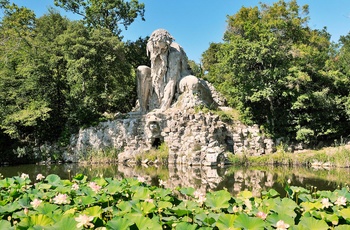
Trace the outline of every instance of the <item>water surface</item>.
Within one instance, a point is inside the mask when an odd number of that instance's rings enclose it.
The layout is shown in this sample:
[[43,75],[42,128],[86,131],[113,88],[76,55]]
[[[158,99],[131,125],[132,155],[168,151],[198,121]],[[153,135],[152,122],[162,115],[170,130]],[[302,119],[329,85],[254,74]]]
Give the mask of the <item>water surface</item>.
[[257,167],[253,168],[231,167],[222,168],[210,167],[188,167],[190,166],[177,167],[169,166],[169,168],[159,167],[129,167],[121,165],[116,165],[106,164],[102,165],[98,164],[89,165],[69,164],[55,164],[53,165],[30,165],[8,166],[0,167],[0,173],[5,177],[19,176],[23,173],[29,174],[32,181],[35,181],[36,175],[40,173],[46,176],[50,174],[57,174],[63,179],[69,179],[80,173],[86,175],[90,178],[103,176],[104,177],[113,177],[121,179],[127,177],[142,177],[146,179],[147,183],[158,186],[161,179],[164,183],[164,187],[172,188],[183,187],[193,187],[202,192],[213,191],[223,189],[227,189],[233,196],[243,190],[247,190],[252,191],[255,196],[260,196],[262,191],[272,188],[284,195],[284,187],[288,180],[291,180],[291,185],[304,187],[308,189],[327,190],[332,190],[350,183],[350,169],[323,169],[301,168],[275,167]]

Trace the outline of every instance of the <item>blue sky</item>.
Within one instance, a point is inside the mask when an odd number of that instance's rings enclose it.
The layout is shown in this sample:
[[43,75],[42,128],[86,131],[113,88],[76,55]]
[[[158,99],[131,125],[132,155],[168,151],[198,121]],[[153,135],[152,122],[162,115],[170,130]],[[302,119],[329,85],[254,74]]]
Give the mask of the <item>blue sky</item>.
[[[145,21],[138,19],[125,31],[122,34],[125,40],[136,40],[139,36],[144,37],[151,34],[155,29],[162,28],[168,30],[175,39],[184,49],[190,59],[200,63],[201,54],[209,47],[210,42],[221,42],[226,28],[226,21],[227,15],[234,15],[241,7],[258,6],[260,2],[271,4],[278,0],[138,0],[145,3]],[[309,26],[313,29],[321,29],[326,26],[328,31],[332,36],[332,40],[337,42],[341,35],[347,35],[350,31],[350,0],[297,0],[300,6],[307,4],[309,5],[310,17]],[[27,7],[35,11],[36,15],[39,16],[46,12],[48,7],[54,5],[52,0],[13,0],[16,4]],[[74,19],[74,15],[68,14],[68,17]]]

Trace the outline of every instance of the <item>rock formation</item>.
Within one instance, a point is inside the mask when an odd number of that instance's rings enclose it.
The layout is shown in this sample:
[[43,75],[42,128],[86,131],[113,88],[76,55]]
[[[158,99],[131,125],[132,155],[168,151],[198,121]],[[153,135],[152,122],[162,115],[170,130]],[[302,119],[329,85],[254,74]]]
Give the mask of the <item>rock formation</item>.
[[211,112],[198,112],[195,108],[204,107],[220,109],[223,105],[224,101],[209,83],[192,75],[188,62],[187,56],[181,46],[174,42],[174,38],[165,30],[160,29],[153,32],[147,44],[147,52],[151,60],[151,67],[141,66],[137,67],[137,81],[138,105],[134,112],[130,112],[126,118],[103,122],[97,126],[82,130],[71,138],[71,149],[65,153],[66,160],[77,161],[81,154],[88,151],[113,147],[122,151],[118,156],[119,163],[127,163],[134,162],[137,155],[142,154],[151,148],[155,148],[164,142],[169,148],[169,164],[210,165],[223,164],[227,162],[228,154],[243,154],[258,155],[271,152],[273,148],[273,142],[262,135],[258,127],[247,127],[236,121],[230,124],[221,120],[218,114]]

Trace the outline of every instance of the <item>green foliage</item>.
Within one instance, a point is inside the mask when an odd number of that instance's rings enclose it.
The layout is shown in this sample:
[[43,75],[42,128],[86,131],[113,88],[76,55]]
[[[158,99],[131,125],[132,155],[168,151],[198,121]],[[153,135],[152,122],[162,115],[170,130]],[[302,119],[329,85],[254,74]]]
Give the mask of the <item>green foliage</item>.
[[342,46],[339,50],[330,43],[330,35],[324,30],[313,30],[308,27],[308,5],[300,7],[295,0],[288,2],[281,0],[271,5],[260,4],[260,7],[243,7],[234,15],[228,17],[228,28],[225,34],[223,43],[212,43],[207,51],[203,55],[203,68],[208,72],[204,77],[216,86],[219,91],[226,96],[229,105],[236,107],[240,112],[240,119],[248,124],[256,123],[264,127],[265,131],[273,137],[284,137],[310,144],[315,144],[319,141],[333,140],[336,136],[347,135],[345,128],[349,125],[348,107],[349,103],[348,97],[349,93],[348,66],[345,61],[348,55],[349,36],[341,37]]
[[188,63],[192,71],[192,74],[197,77],[200,78],[204,77],[203,76],[203,71],[201,65],[196,63],[195,61],[191,60],[189,60]]
[[[133,66],[143,62],[145,54],[141,57],[141,51],[146,41],[141,39],[134,43],[128,42],[126,46],[115,33],[105,26],[99,26],[87,27],[82,21],[71,21],[53,9],[49,9],[48,13],[39,18],[29,9],[5,1],[0,3],[5,15],[1,18],[0,75],[0,128],[3,136],[12,138],[19,143],[21,148],[25,144],[35,148],[46,142],[57,142],[63,145],[69,141],[70,134],[77,131],[81,127],[90,125],[99,121],[103,113],[127,112],[131,110],[136,100],[136,87],[135,72]],[[105,9],[109,12],[113,12],[113,17],[118,18],[127,26],[139,15],[143,15],[143,5],[135,1],[114,1]],[[101,1],[92,1],[90,6],[85,5],[85,10],[97,10],[100,6]],[[61,2],[71,7],[77,3],[84,5],[83,1],[67,2]],[[116,3],[120,8],[115,12]]]
[[[243,191],[233,198],[228,192],[224,190],[203,194],[191,188],[181,188],[177,192],[167,189],[148,185],[139,178],[139,180],[128,178],[121,180],[99,177],[88,180],[86,176],[79,174],[69,180],[63,180],[56,175],[52,174],[46,176],[40,175],[34,186],[26,173],[16,177],[0,179],[0,196],[1,200],[0,217],[0,227],[8,229],[40,229],[44,228],[57,229],[99,229],[103,228],[110,229],[229,229],[272,229],[276,228],[305,229],[342,229],[348,227],[350,216],[349,207],[350,193],[347,187],[333,191],[312,191],[299,187],[286,185],[286,189],[291,192],[291,196],[283,198],[274,190],[266,191],[261,199],[254,197],[250,191]],[[185,196],[184,200],[178,197]]]
[[275,153],[259,156],[235,155],[229,155],[229,159],[232,164],[237,165],[285,165],[292,166],[309,165],[313,165],[319,167],[328,167],[332,166],[345,168],[350,166],[350,150],[344,147],[328,148],[317,150],[304,151],[299,153],[295,152],[294,153],[288,152],[283,144],[277,146],[277,150]]
[[77,14],[83,17],[84,22],[88,25],[93,28],[102,28],[107,29],[117,35],[120,35],[121,29],[117,26],[121,24],[126,28],[139,16],[144,20],[144,4],[138,2],[138,0],[125,1],[123,0],[116,0],[112,1],[108,0],[55,0],[55,5],[61,7],[66,10]]
[[164,142],[157,148],[153,148],[136,156],[136,159],[139,164],[146,160],[153,162],[157,161],[163,165],[167,165],[168,161],[169,152],[169,148],[165,142]]

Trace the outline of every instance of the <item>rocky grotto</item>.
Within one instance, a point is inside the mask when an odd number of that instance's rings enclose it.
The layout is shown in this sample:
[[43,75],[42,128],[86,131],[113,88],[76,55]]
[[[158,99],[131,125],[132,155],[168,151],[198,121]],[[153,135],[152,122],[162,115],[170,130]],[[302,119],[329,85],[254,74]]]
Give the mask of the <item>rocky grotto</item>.
[[88,151],[115,148],[121,151],[118,156],[118,162],[124,164],[133,164],[138,154],[144,154],[152,148],[156,148],[163,143],[167,145],[169,149],[168,164],[211,165],[226,164],[229,154],[238,154],[259,155],[273,152],[274,144],[272,140],[264,137],[257,126],[248,127],[237,121],[223,121],[216,112],[204,112],[198,108],[206,107],[215,110],[230,110],[231,108],[225,107],[225,101],[211,84],[192,75],[186,54],[181,46],[175,42],[173,37],[165,29],[158,29],[152,33],[147,44],[147,53],[151,61],[151,66],[141,66],[137,68],[137,85],[138,101],[135,110],[114,120],[103,122],[96,126],[80,130],[78,134],[71,136],[69,149],[64,154],[64,161],[78,162],[83,153]]

